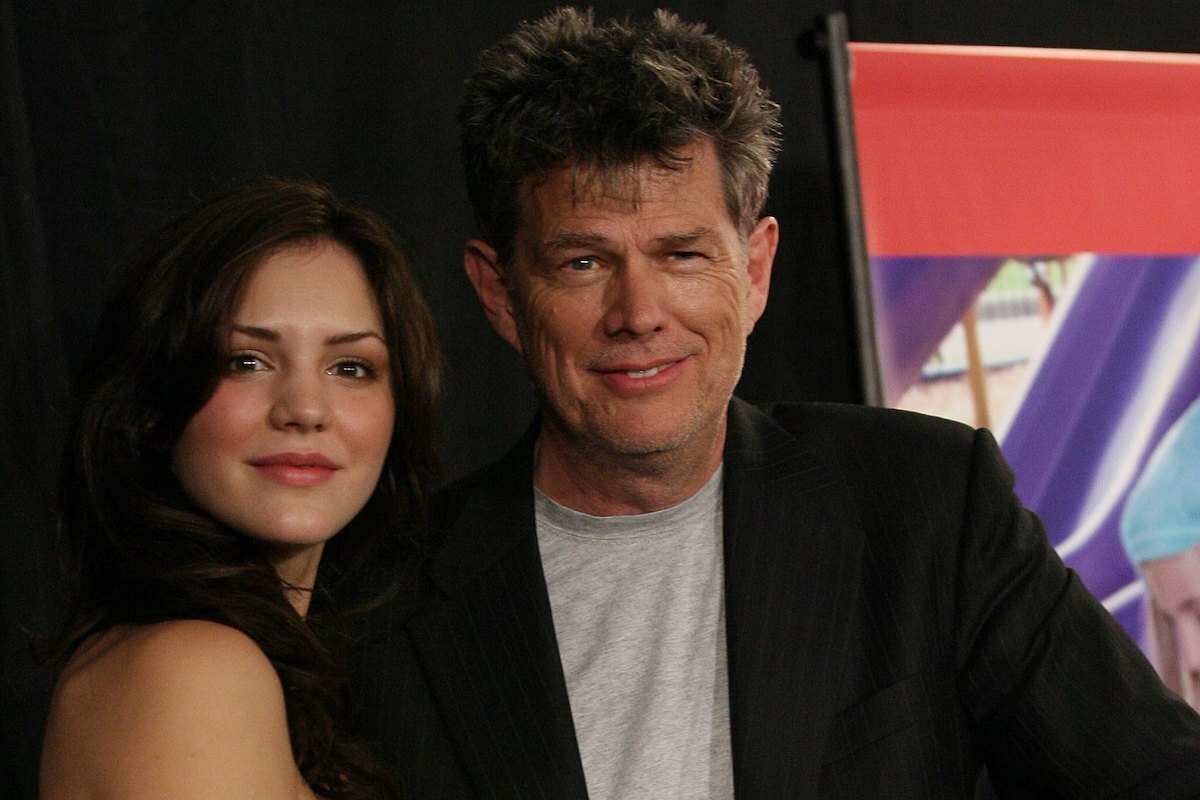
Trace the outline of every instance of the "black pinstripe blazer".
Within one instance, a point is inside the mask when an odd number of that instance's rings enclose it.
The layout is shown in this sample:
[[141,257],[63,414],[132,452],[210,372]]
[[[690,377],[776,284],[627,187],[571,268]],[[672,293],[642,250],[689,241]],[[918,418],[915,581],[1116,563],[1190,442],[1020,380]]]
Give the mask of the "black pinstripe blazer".
[[[1141,654],[1049,547],[1040,524],[1013,497],[1011,476],[989,434],[944,421],[901,412],[832,405],[783,405],[761,412],[735,399],[730,406],[724,477],[725,578],[732,749],[737,800],[797,798],[970,797],[985,763],[1001,796],[1200,798],[1200,719],[1164,690]],[[376,612],[353,675],[367,713],[364,729],[399,770],[412,798],[586,798],[586,793],[535,536],[532,491],[532,431],[503,461],[448,489],[439,500],[439,533],[417,589]]]

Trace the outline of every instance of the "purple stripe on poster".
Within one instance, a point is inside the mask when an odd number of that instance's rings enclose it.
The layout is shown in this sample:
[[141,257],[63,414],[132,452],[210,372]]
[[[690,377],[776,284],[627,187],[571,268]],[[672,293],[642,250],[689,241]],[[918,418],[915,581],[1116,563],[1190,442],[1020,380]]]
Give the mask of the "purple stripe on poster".
[[[1016,475],[1016,489],[1023,502],[1043,519],[1050,537],[1066,561],[1139,642],[1143,626],[1137,574],[1121,547],[1117,524],[1127,494],[1162,435],[1200,393],[1200,259],[1194,256],[1082,256],[1071,256],[1043,314],[1028,306],[1003,320],[988,312],[1010,302],[995,286],[1023,274],[1009,265],[1007,278],[996,273],[1006,259],[997,257],[872,258],[878,342],[889,404],[943,413],[918,406],[922,396],[946,395],[946,383],[965,396],[965,378],[944,368],[954,349],[947,335],[973,307],[983,343],[991,332],[1006,347],[1036,328],[1041,340],[1020,359],[983,353],[986,393],[992,396],[991,420]],[[956,418],[973,421],[969,409]],[[1006,407],[997,398],[1004,390]]]

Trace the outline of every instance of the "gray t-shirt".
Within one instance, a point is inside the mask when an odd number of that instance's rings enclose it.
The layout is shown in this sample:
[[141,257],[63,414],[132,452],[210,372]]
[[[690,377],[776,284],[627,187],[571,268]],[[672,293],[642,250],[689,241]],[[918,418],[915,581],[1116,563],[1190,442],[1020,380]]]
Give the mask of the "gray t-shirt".
[[673,508],[641,515],[597,517],[573,511],[536,492],[535,503],[538,539],[565,677],[590,800],[728,800],[733,796],[730,746],[723,580],[720,468],[697,494]]

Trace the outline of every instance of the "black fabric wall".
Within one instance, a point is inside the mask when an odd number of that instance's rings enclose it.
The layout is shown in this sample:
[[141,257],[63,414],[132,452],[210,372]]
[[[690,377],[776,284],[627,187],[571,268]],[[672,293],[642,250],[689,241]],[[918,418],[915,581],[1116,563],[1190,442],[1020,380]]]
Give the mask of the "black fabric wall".
[[[30,683],[20,645],[31,631],[45,630],[54,607],[50,506],[69,380],[83,358],[107,272],[132,241],[192,198],[236,179],[265,174],[317,179],[385,214],[401,232],[438,321],[448,371],[440,437],[447,479],[498,455],[529,421],[533,401],[519,363],[487,326],[460,268],[460,243],[474,232],[458,165],[454,115],[461,83],[478,51],[552,3],[263,0],[212,2],[205,0],[0,0],[0,204],[0,372],[3,382],[0,451],[0,650],[8,683]],[[785,146],[773,179],[768,211],[781,219],[782,237],[768,312],[752,337],[740,393],[749,399],[820,399],[857,402],[861,396],[842,245],[837,232],[817,65],[796,55],[795,38],[821,13],[845,10],[855,39],[1200,51],[1200,8],[1185,0],[955,2],[951,0],[700,0],[670,6],[747,48],[784,111]],[[31,796],[41,695],[0,694],[0,743],[10,768],[0,776],[0,797]],[[593,2],[599,15],[646,14],[662,2]]]

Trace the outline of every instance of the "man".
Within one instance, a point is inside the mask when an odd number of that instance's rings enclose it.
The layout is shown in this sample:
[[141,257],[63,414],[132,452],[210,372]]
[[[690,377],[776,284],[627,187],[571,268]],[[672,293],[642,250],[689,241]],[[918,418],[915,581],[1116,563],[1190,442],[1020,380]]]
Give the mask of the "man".
[[836,406],[782,406],[765,413],[732,398],[749,335],[766,302],[779,225],[761,214],[776,139],[777,113],[742,51],[664,13],[647,22],[594,24],[590,14],[562,10],[523,28],[483,55],[462,107],[464,155],[481,237],[467,243],[464,264],[491,323],[527,362],[542,412],[527,436],[501,462],[451,487],[439,499],[430,556],[416,592],[388,606],[357,677],[373,717],[368,731],[393,756],[412,797],[637,798],[970,797],[985,764],[1000,791],[1056,797],[1169,797],[1200,793],[1200,721],[1165,691],[1135,647],[1055,556],[1034,516],[1020,508],[992,437],[952,423],[898,412]]

